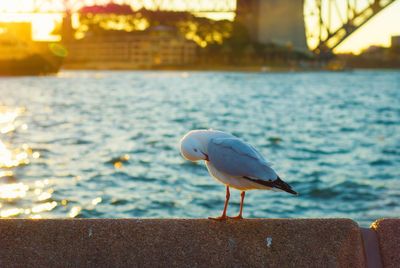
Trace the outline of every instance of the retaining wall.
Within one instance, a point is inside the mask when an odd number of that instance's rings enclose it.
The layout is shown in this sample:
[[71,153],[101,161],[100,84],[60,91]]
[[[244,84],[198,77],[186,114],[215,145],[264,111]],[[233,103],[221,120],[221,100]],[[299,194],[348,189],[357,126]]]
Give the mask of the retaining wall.
[[391,219],[376,221],[369,230],[362,230],[354,221],[347,219],[249,219],[237,221],[231,220],[224,222],[202,219],[42,219],[38,220],[28,219],[2,219],[0,223],[0,267],[369,267],[378,267],[383,263],[385,267],[400,267],[400,220]]

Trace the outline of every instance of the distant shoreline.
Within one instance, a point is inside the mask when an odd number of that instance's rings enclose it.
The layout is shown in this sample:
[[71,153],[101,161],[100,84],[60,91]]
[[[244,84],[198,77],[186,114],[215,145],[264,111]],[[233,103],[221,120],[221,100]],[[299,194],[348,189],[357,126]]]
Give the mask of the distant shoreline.
[[319,71],[340,71],[347,70],[343,68],[339,69],[333,69],[317,67],[310,67],[288,66],[262,66],[258,65],[240,66],[216,65],[200,65],[164,66],[142,67],[138,66],[134,66],[127,64],[103,64],[99,63],[97,64],[64,64],[62,67],[63,70],[110,70],[143,71],[221,71],[244,72],[286,72]]
[[80,67],[67,65],[62,67],[63,70],[90,70],[103,71],[107,70],[112,71],[214,71],[219,72],[217,71],[225,72],[223,71],[242,72],[292,72],[296,71],[317,70],[322,70],[320,69],[307,69],[301,68],[279,67],[255,66],[239,66],[241,67],[233,66],[161,66],[148,68],[130,67],[115,67],[115,66],[107,68],[102,67],[90,66],[82,66]]
[[171,66],[145,67],[141,68],[118,64],[118,65],[107,64],[107,67],[102,64],[85,64],[79,65],[65,64],[62,68],[62,70],[86,70],[109,71],[203,71],[226,72],[235,72],[268,73],[291,72],[339,72],[343,71],[366,70],[400,70],[400,68],[387,68],[381,67],[377,68],[365,67],[349,67],[333,68],[328,66],[322,67],[305,67],[293,66],[295,67],[287,66],[238,66],[216,65],[182,66]]

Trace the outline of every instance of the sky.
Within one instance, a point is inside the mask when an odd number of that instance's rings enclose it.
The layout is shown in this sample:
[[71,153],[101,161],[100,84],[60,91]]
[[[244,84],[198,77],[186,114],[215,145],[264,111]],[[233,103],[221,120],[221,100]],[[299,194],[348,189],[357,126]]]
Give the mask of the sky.
[[[340,53],[352,52],[357,54],[371,45],[390,46],[390,40],[392,35],[400,35],[400,0],[398,0],[377,15],[343,42],[340,46],[335,49],[335,52]],[[57,16],[51,15],[41,15],[39,16],[34,16],[33,23],[33,35],[36,40],[45,40],[50,38],[49,34],[55,25]],[[0,10],[15,10],[27,8],[32,0],[0,0]],[[27,16],[15,15],[0,13],[0,20],[19,20],[23,17],[27,18]],[[60,21],[60,17],[58,17],[58,22]]]
[[400,35],[400,0],[398,0],[392,4],[388,7],[382,11],[373,18],[366,24],[361,28],[355,32],[344,41],[334,52],[352,52],[359,53],[363,49],[373,45],[390,46],[390,40],[392,35]]

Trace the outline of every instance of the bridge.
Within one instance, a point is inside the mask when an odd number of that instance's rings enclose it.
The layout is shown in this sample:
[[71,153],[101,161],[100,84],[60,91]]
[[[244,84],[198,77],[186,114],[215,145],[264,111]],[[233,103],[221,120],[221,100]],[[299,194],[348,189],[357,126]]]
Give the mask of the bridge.
[[8,5],[6,1],[0,1],[0,13],[63,13],[67,11],[75,12],[84,6],[96,4],[100,5],[109,3],[128,4],[135,10],[141,9],[169,11],[186,11],[196,13],[236,13],[236,19],[242,22],[247,28],[253,40],[262,43],[268,43],[273,42],[291,46],[299,50],[310,50],[319,55],[328,55],[354,32],[383,10],[397,0],[261,0],[137,0],[15,0],[26,3],[22,5]]
[[309,0],[309,5],[305,10],[305,17],[311,22],[306,29],[306,34],[310,47],[316,54],[323,55],[329,54],[353,33],[360,28],[380,12],[396,1],[397,0],[315,0],[313,1]]

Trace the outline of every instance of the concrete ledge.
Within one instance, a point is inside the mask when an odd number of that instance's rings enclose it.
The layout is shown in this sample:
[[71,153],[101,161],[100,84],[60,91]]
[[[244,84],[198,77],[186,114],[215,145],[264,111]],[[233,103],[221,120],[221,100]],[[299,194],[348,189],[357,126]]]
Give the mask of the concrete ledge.
[[377,232],[380,251],[381,259],[384,267],[400,267],[400,219],[381,219],[376,221],[371,225],[371,229],[375,230]]
[[195,219],[191,220],[177,219],[156,220],[150,219],[143,220],[133,219],[96,219],[46,220],[2,219],[0,223],[0,267],[18,266],[53,267],[174,267],[233,267],[361,267],[365,266],[361,235],[357,224],[351,220],[341,219],[270,219],[255,219],[238,221],[216,222],[211,220]]

